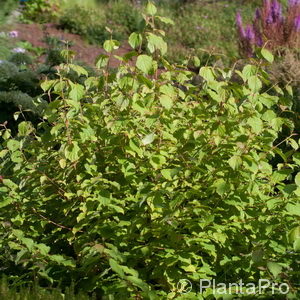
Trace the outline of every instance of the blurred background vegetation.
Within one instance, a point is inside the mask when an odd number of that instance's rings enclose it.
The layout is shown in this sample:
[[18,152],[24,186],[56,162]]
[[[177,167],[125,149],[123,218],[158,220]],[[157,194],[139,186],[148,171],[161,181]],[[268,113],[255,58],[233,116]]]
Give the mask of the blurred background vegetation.
[[[255,9],[261,2],[260,0],[175,0],[155,0],[160,15],[168,17],[175,21],[175,26],[165,26],[167,41],[169,46],[168,57],[172,62],[179,62],[190,55],[222,57],[224,63],[230,62],[238,57],[238,51],[236,39],[235,15],[238,10],[245,16],[251,18]],[[138,31],[141,27],[142,17],[140,13],[146,1],[129,0],[29,0],[26,3],[26,9],[22,8],[21,22],[55,23],[61,28],[80,35],[90,43],[102,45],[110,35],[104,27],[108,27],[113,30],[113,37],[119,40],[126,40],[131,32]],[[16,10],[16,1],[8,0],[1,0],[5,5],[0,14],[0,22],[4,22],[10,12]]]

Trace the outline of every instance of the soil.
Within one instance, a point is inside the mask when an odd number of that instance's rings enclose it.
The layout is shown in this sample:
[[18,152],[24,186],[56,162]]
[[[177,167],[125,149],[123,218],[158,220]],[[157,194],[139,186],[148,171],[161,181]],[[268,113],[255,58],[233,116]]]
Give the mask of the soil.
[[[44,48],[48,46],[42,41],[47,35],[59,38],[59,39],[67,41],[72,41],[73,45],[69,48],[76,53],[75,59],[82,61],[88,64],[94,66],[96,57],[101,54],[107,54],[102,47],[89,44],[85,41],[78,35],[66,32],[60,29],[54,24],[16,24],[12,26],[11,30],[14,30],[18,31],[18,39],[22,41],[27,41],[31,43],[34,47],[42,47]],[[121,56],[128,52],[132,50],[128,44],[123,44],[119,49],[114,51],[113,55]],[[113,57],[112,57],[110,61],[110,67],[114,68],[119,67],[120,61]]]

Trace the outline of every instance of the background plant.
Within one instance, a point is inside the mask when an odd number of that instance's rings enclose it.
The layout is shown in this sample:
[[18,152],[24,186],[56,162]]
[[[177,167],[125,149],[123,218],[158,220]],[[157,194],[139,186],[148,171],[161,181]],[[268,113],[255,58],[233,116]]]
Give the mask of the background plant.
[[2,0],[1,3],[0,20],[0,24],[1,24],[5,23],[8,19],[12,11],[16,9],[18,6],[18,5],[17,1],[11,0]]
[[29,0],[24,3],[24,5],[22,15],[22,19],[25,23],[26,22],[30,21],[42,23],[52,22],[56,20],[58,15],[60,2],[59,0]]
[[[67,62],[67,57],[62,55],[63,50],[67,48],[71,43],[67,41],[63,41],[57,38],[49,36],[44,37],[47,45],[45,49],[31,47],[33,46],[25,42],[15,42],[12,38],[8,38],[9,34],[3,32],[3,36],[0,40],[5,46],[0,62],[0,124],[6,123],[6,127],[12,129],[15,134],[17,126],[22,120],[29,120],[36,124],[41,116],[44,108],[51,95],[47,95],[42,96],[42,90],[40,86],[40,80],[46,77],[50,79],[57,78],[56,72],[56,68],[59,64]],[[70,71],[67,75],[75,82],[81,82],[82,78],[74,71]],[[38,62],[39,56],[29,54],[35,54],[44,55],[44,63]],[[94,69],[90,67],[86,66],[89,75],[95,75]],[[85,66],[82,62],[77,63]],[[17,36],[19,32],[14,32]]]
[[271,50],[280,51],[285,48],[298,49],[300,44],[299,34],[300,32],[300,2],[297,0],[289,0],[287,9],[286,10],[286,14],[284,14],[282,5],[276,0],[264,0],[262,7],[256,9],[255,15],[253,23],[244,27],[242,23],[242,17],[238,12],[236,21],[238,30],[240,50],[243,55],[250,57],[254,54],[255,47],[261,47],[264,45]]

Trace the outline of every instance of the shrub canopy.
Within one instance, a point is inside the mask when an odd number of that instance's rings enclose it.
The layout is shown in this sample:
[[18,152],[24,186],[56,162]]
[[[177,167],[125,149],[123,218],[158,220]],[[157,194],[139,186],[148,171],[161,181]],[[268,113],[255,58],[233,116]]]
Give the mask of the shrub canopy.
[[[157,31],[154,26],[157,21],[172,23],[167,19],[156,16],[156,7],[149,3],[145,17],[147,26],[143,34],[131,34],[129,42],[135,51],[145,41],[148,53],[134,51],[119,58],[122,63],[116,72],[109,72],[108,61],[118,44],[114,39],[105,42],[104,47],[111,54],[100,56],[97,65],[104,73],[98,77],[88,77],[85,68],[71,64],[62,64],[58,69],[58,79],[42,82],[42,89],[55,95],[44,113],[44,119],[37,132],[28,121],[20,123],[18,136],[11,138],[8,130],[2,129],[3,147],[0,152],[1,164],[0,258],[3,272],[11,276],[22,276],[24,282],[37,278],[57,284],[69,285],[73,280],[76,287],[88,291],[94,291],[108,299],[204,299],[213,293],[209,288],[200,296],[196,288],[186,296],[182,296],[178,285],[179,279],[188,279],[197,286],[200,279],[213,278],[220,282],[257,282],[260,278],[289,283],[295,294],[299,276],[300,229],[299,225],[300,205],[299,141],[294,139],[293,122],[281,116],[281,111],[288,108],[292,102],[287,90],[266,90],[267,76],[258,66],[248,65],[238,74],[241,84],[231,80],[232,72],[210,67],[202,67],[199,73],[204,82],[198,87],[191,83],[192,73],[168,63],[164,58],[167,48],[162,31]],[[72,82],[66,75],[72,69],[85,79],[82,84]],[[294,147],[285,154],[279,147],[284,142]],[[280,141],[279,136],[284,127],[288,134]],[[131,57],[136,57],[135,67],[128,63]],[[163,67],[158,73],[158,65]]]

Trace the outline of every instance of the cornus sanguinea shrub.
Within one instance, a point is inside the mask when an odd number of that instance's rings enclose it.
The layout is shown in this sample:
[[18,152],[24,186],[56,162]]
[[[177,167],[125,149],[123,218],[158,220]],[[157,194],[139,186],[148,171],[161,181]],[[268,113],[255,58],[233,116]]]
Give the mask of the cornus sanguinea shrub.
[[255,48],[264,46],[268,48],[280,51],[284,48],[300,48],[300,0],[289,0],[287,9],[285,11],[280,3],[276,0],[264,0],[262,7],[257,9],[252,23],[244,26],[242,21],[242,17],[240,13],[237,13],[236,20],[240,50],[242,56],[251,57],[254,55]]
[[[290,108],[289,97],[286,90],[275,89],[265,90],[261,82],[269,82],[266,73],[257,66],[249,65],[237,73],[243,83],[231,82],[231,72],[207,66],[200,69],[203,86],[191,85],[192,73],[181,69],[165,60],[167,45],[164,41],[164,32],[155,28],[157,22],[173,23],[169,19],[156,16],[156,7],[149,2],[144,18],[147,25],[143,33],[132,33],[128,39],[133,51],[119,58],[122,65],[114,72],[109,72],[108,63],[119,43],[112,39],[105,42],[104,47],[109,54],[100,56],[97,63],[101,75],[90,78],[84,68],[71,63],[59,65],[57,78],[42,82],[43,91],[52,95],[38,131],[27,121],[19,124],[18,136],[11,138],[9,130],[2,128],[1,135],[4,141],[0,153],[0,162],[2,181],[0,187],[0,252],[1,272],[13,279],[18,277],[18,284],[37,281],[44,285],[64,287],[74,284],[76,289],[95,293],[99,299],[213,299],[212,289],[199,294],[199,280],[205,278],[227,283],[250,282],[258,283],[259,279],[267,279],[281,283],[287,283],[290,288],[289,297],[298,293],[300,236],[299,218],[300,170],[299,142],[291,121],[282,117],[281,110]],[[194,285],[188,296],[180,296],[184,289],[178,282],[186,278]],[[72,81],[67,75],[72,69],[86,79],[79,83]],[[278,147],[287,143],[294,148],[286,153]],[[288,134],[284,140],[277,139],[284,127]],[[270,53],[264,49],[263,55],[269,59]],[[147,52],[141,52],[142,44],[146,47]],[[275,157],[278,163],[269,163]],[[129,62],[132,57],[135,65]]]

